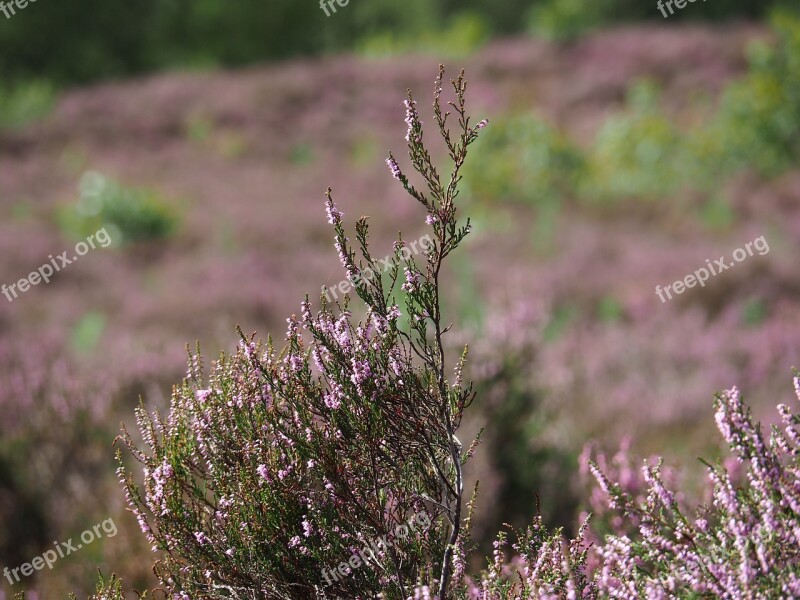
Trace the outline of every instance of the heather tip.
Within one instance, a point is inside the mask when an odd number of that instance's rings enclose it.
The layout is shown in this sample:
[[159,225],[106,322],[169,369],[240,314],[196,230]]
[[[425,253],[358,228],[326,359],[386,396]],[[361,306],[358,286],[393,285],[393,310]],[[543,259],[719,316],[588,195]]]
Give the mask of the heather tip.
[[333,201],[329,191],[326,195],[326,211],[328,218],[328,222],[331,224],[335,224],[341,221],[343,214],[336,206]]
[[393,177],[398,180],[401,180],[401,172],[399,166],[394,158],[391,156],[385,160],[386,163],[390,170]]

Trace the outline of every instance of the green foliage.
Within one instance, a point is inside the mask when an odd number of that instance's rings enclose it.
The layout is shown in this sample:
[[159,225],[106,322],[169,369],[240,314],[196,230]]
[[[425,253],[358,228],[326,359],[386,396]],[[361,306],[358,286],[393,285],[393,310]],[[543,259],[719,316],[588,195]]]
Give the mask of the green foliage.
[[[102,574],[98,571],[98,580],[96,593],[89,598],[89,600],[127,600],[122,586],[122,580],[113,573],[110,579],[105,579]],[[145,600],[149,597],[147,592],[137,593],[138,600]],[[76,596],[71,596],[69,600],[77,600]]]
[[600,128],[593,142],[586,148],[577,147],[564,132],[531,114],[499,119],[480,143],[485,157],[480,169],[470,170],[468,190],[474,201],[522,201],[540,209],[536,222],[551,225],[563,199],[608,203],[629,200],[667,200],[686,196],[685,192],[700,192],[705,199],[697,212],[699,219],[711,229],[726,229],[735,217],[719,185],[743,169],[753,169],[765,177],[773,177],[796,165],[800,159],[800,18],[783,10],[773,16],[777,39],[773,45],[756,44],[750,51],[751,63],[747,75],[728,86],[716,112],[710,116],[700,113],[691,121],[680,126],[661,106],[659,89],[651,82],[641,81],[631,87],[624,110],[608,119]]
[[394,29],[388,29],[364,39],[359,45],[360,52],[368,56],[388,56],[412,52],[432,54],[443,57],[457,57],[467,55],[475,50],[488,40],[490,33],[489,24],[478,13],[464,12],[455,16],[449,26],[441,29],[428,29],[410,34],[402,31],[398,32]]
[[588,168],[583,184],[583,194],[590,199],[656,198],[671,194],[684,178],[682,166],[685,161],[684,149],[680,132],[672,121],[659,109],[657,88],[648,82],[641,82],[633,86],[629,94],[628,108],[624,114],[610,118],[600,130],[588,155]]
[[573,194],[584,169],[584,159],[580,150],[559,130],[536,117],[527,115],[511,117],[494,121],[486,133],[477,143],[484,160],[479,166],[467,166],[468,191],[474,197],[495,200],[545,204]]
[[785,11],[778,11],[773,15],[772,22],[778,38],[777,44],[771,46],[759,43],[752,46],[749,54],[750,70],[748,76],[727,89],[722,105],[721,126],[735,166],[750,166],[766,176],[775,175],[796,164],[800,156],[800,19],[795,14]]
[[56,98],[55,86],[45,81],[35,80],[13,84],[0,85],[0,130],[19,128],[47,116],[53,109]]
[[[654,2],[642,2],[638,0],[598,0],[591,2],[583,2],[579,0],[544,0],[533,4],[528,13],[528,28],[535,35],[558,40],[570,40],[588,31],[613,22],[652,20],[663,22],[664,18]],[[771,8],[782,5],[791,6],[790,0],[717,0],[713,2],[695,2],[669,16],[669,21],[707,19],[716,21],[721,19],[748,18],[758,18],[768,13]]]
[[573,39],[586,31],[604,23],[608,17],[608,1],[600,1],[587,3],[580,0],[548,0],[544,2],[534,4],[529,12],[528,21],[528,27],[531,33],[548,39],[565,40]]
[[[71,2],[32,3],[0,27],[0,77],[7,83],[41,77],[62,85],[112,78],[174,67],[204,68],[247,64],[265,60],[359,48],[381,53],[418,49],[449,54],[464,54],[483,41],[488,33],[519,33],[531,26],[535,32],[558,38],[570,37],[611,21],[664,20],[654,3],[643,3],[638,0],[598,0],[584,4],[576,0],[410,0],[400,3],[390,0],[352,1],[327,17],[317,2],[243,0],[233,3],[222,0],[140,0],[134,3],[121,0],[85,0],[79,3]],[[775,5],[787,5],[795,0],[717,0],[694,3],[669,19],[715,19],[758,18]]]
[[79,186],[79,198],[75,204],[61,211],[58,217],[63,230],[76,237],[85,237],[106,226],[113,245],[122,245],[135,242],[155,240],[167,238],[176,230],[178,219],[174,212],[158,194],[149,190],[127,187],[95,171],[88,171],[82,177]]
[[299,166],[305,165],[313,163],[315,159],[314,150],[312,146],[304,141],[293,146],[290,151],[290,160],[292,164]]
[[87,353],[91,353],[96,347],[106,327],[106,318],[102,313],[94,311],[89,311],[82,317],[74,327],[72,333],[72,345],[78,352]]

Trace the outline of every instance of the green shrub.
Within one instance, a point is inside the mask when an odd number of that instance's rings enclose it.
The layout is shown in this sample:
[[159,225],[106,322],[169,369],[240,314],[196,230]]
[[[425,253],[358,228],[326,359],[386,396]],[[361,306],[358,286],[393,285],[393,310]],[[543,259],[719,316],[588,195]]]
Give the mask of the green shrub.
[[730,153],[731,164],[735,167],[750,167],[767,176],[773,176],[796,164],[800,156],[800,17],[787,11],[776,11],[771,20],[778,37],[776,45],[754,44],[749,51],[750,69],[748,75],[727,89],[721,106],[720,127],[725,136],[725,145]]
[[33,81],[9,85],[0,85],[0,129],[13,129],[22,127],[32,122],[40,119],[50,114],[55,104],[56,94],[54,86],[44,81]]
[[388,56],[412,52],[436,54],[438,56],[456,57],[466,55],[474,51],[490,38],[490,29],[486,20],[477,13],[465,12],[455,16],[448,27],[417,32],[398,32],[396,28],[387,29],[377,34],[370,35],[358,44],[360,52],[368,56]]
[[528,28],[531,33],[548,39],[563,40],[570,40],[606,22],[608,18],[608,6],[609,2],[605,0],[587,3],[580,0],[550,0],[533,5],[528,14]]
[[95,171],[88,171],[82,176],[79,186],[79,198],[75,204],[61,211],[59,218],[60,224],[65,231],[73,236],[84,237],[103,227],[107,227],[109,235],[115,245],[122,245],[134,242],[162,239],[170,236],[176,229],[178,222],[177,216],[162,197],[153,191],[127,187]]
[[573,195],[584,168],[584,158],[580,150],[559,130],[533,115],[522,115],[494,121],[483,137],[476,142],[484,159],[480,166],[467,166],[468,193],[474,198],[507,201],[518,201],[537,204],[550,204],[565,196]]
[[621,115],[609,118],[599,132],[589,152],[587,176],[583,183],[583,195],[591,199],[657,198],[671,193],[681,184],[684,172],[682,168],[685,161],[682,133],[675,125],[659,108],[657,89],[651,83],[641,82],[633,86],[629,94],[629,109]]

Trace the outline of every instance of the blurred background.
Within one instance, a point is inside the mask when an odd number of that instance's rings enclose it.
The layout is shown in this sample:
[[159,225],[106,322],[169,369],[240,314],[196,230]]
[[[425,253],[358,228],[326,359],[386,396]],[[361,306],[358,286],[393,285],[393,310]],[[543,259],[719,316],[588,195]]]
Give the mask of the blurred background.
[[[113,443],[122,423],[135,430],[133,410],[139,401],[162,411],[185,371],[186,345],[198,341],[209,359],[236,346],[235,326],[279,339],[303,297],[343,280],[323,208],[323,191],[330,185],[347,221],[370,214],[377,256],[388,254],[399,228],[409,240],[425,234],[424,213],[392,180],[383,161],[389,149],[404,155],[404,90],[413,88],[426,123],[438,63],[467,70],[471,113],[492,121],[473,151],[465,175],[462,214],[473,217],[474,233],[450,264],[445,290],[454,344],[471,341],[471,374],[480,396],[466,429],[490,428],[469,474],[482,482],[475,533],[485,543],[506,522],[523,525],[538,508],[550,524],[572,529],[587,497],[577,458],[591,439],[612,455],[622,442],[644,456],[655,451],[692,473],[699,454],[713,458],[718,450],[711,405],[716,391],[738,385],[760,418],[770,419],[777,402],[791,402],[791,367],[800,367],[800,169],[800,20],[790,1],[718,0],[691,3],[665,20],[654,1],[580,0],[353,0],[327,15],[314,0],[164,0],[39,1],[0,19],[0,283],[11,285],[104,226],[111,239],[12,301],[0,295],[0,567],[13,568],[110,517],[120,534],[102,539],[13,586],[0,579],[0,599],[26,588],[39,600],[92,591],[96,571],[117,572],[138,590],[153,585],[151,557],[116,480]],[[663,304],[654,292],[763,235],[770,248]]]

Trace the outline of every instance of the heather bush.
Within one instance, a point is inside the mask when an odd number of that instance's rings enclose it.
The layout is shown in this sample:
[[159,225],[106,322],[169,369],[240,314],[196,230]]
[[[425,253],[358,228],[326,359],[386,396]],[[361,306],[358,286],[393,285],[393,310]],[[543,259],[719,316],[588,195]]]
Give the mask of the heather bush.
[[[455,97],[445,113],[441,104],[443,70],[436,81],[434,119],[453,164],[450,175],[442,179],[423,141],[423,126],[412,95],[405,101],[409,158],[425,185],[424,192],[413,186],[391,153],[386,161],[392,174],[425,209],[432,239],[420,265],[399,236],[387,274],[373,257],[366,218],[357,220],[355,248],[346,235],[341,214],[328,191],[326,207],[341,262],[365,309],[358,322],[347,299],[332,306],[323,299],[316,315],[307,297],[302,304],[300,317],[289,317],[285,348],[277,352],[270,338],[265,344],[243,334],[239,350],[214,362],[207,376],[199,353],[191,354],[187,379],[176,390],[166,419],[140,408],[136,416],[147,448],[140,451],[126,432],[124,442],[144,467],[144,488],[137,486],[131,474],[119,469],[132,508],[155,551],[162,553],[155,570],[175,597],[230,598],[370,597],[379,592],[393,598],[405,598],[418,580],[438,585],[440,597],[447,595],[454,572],[454,551],[462,536],[463,465],[473,451],[456,437],[464,410],[473,400],[472,386],[461,381],[467,349],[458,361],[447,363],[443,339],[450,328],[441,312],[439,290],[442,265],[470,231],[469,221],[459,225],[455,200],[467,150],[487,122],[472,125],[465,111],[466,83],[462,75],[452,82]],[[332,576],[328,570],[348,561],[354,573]],[[423,515],[426,529],[405,525],[413,515]],[[365,557],[354,554],[373,540],[383,540]],[[455,135],[448,124],[454,115],[457,120]]]
[[[592,459],[585,463],[599,484],[591,502],[612,533],[596,534],[594,516],[584,521],[575,539],[566,540],[559,530],[548,531],[538,516],[526,532],[511,531],[515,540],[509,543],[506,532],[499,534],[489,567],[477,581],[467,576],[459,580],[456,598],[506,600],[525,598],[795,598],[800,594],[800,460],[800,414],[783,404],[777,406],[781,421],[766,438],[760,424],[754,423],[738,389],[734,388],[717,396],[715,421],[731,456],[715,464],[707,463],[707,500],[691,505],[682,489],[671,486],[677,474],[663,467],[662,460],[649,460],[636,470],[624,447],[608,465],[600,454],[605,470]],[[424,588],[417,588],[415,598],[430,598]],[[800,402],[800,377],[794,377],[795,392]]]
[[[637,536],[609,536],[598,551],[602,562],[597,577],[599,591],[611,597],[644,596],[654,598],[709,596],[729,598],[762,598],[795,597],[800,593],[800,530],[798,518],[800,506],[800,430],[800,416],[785,403],[778,406],[782,424],[773,426],[767,439],[760,424],[754,423],[739,391],[734,387],[717,397],[715,421],[731,455],[740,466],[740,485],[722,464],[708,464],[707,484],[711,491],[711,500],[690,511],[682,507],[680,495],[665,484],[660,464],[645,463],[641,470],[646,486],[646,498],[637,500],[617,484],[610,482],[595,464],[590,465],[607,496],[609,505],[637,524]],[[794,377],[795,392],[800,401],[800,378]]]
[[[104,500],[114,487],[113,460],[109,460],[108,449],[114,437],[114,430],[104,425],[111,415],[110,408],[114,388],[104,375],[96,373],[90,379],[68,355],[68,347],[54,335],[16,341],[7,336],[0,339],[0,445],[0,565],[13,568],[40,554],[52,545],[53,539],[66,539],[109,510]],[[85,563],[65,562],[59,569],[63,578],[78,581],[91,577],[93,568]],[[0,581],[0,598],[6,590],[14,591],[3,577]],[[34,579],[21,584],[41,589],[41,582]]]

